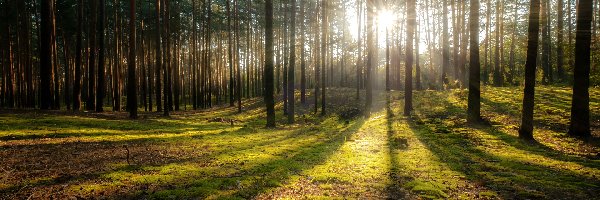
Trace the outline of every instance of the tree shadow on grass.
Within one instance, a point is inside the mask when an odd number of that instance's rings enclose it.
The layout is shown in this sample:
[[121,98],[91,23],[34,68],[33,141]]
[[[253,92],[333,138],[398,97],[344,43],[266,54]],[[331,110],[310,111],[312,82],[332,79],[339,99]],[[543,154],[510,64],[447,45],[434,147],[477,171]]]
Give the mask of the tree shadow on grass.
[[496,192],[503,198],[511,199],[530,198],[538,199],[569,198],[585,199],[594,197],[600,189],[600,181],[586,177],[568,170],[556,169],[533,162],[526,162],[511,158],[495,155],[489,152],[494,150],[485,149],[463,132],[436,133],[435,128],[438,124],[429,124],[417,115],[413,120],[409,120],[409,125],[419,140],[433,153],[448,165],[452,170],[464,173],[469,180],[480,182],[487,188]]
[[[78,185],[97,182],[109,184],[125,180],[107,180],[106,177],[121,173],[130,173],[153,178],[152,172],[146,168],[159,169],[177,168],[178,166],[193,165],[199,170],[186,172],[185,168],[181,174],[163,174],[166,181],[139,183],[127,186],[128,190],[109,190],[104,193],[87,193],[88,197],[105,196],[118,199],[125,198],[165,198],[171,196],[186,198],[204,197],[216,193],[223,197],[236,197],[249,198],[275,187],[301,171],[322,163],[342,145],[346,138],[353,134],[364,124],[364,120],[360,120],[346,126],[340,133],[314,126],[310,126],[284,132],[277,130],[268,130],[270,137],[260,140],[236,141],[235,138],[245,137],[250,138],[268,133],[251,127],[247,127],[214,135],[196,136],[176,136],[172,138],[140,139],[111,142],[93,142],[57,144],[24,145],[7,147],[14,150],[23,149],[37,149],[41,151],[33,154],[49,156],[48,160],[56,160],[60,162],[52,167],[56,170],[67,168],[73,160],[83,160],[75,174],[62,174],[40,181],[28,182],[5,187],[0,190],[0,196],[13,197],[36,188],[57,187],[61,185]],[[278,152],[269,160],[248,160],[241,162],[226,163],[222,159],[238,154],[244,154],[248,151],[267,151],[282,148],[282,152]],[[183,146],[193,146],[197,144],[205,144],[199,151],[181,152],[171,149],[177,146],[181,146],[180,141],[192,142]],[[136,156],[132,166],[124,165],[125,149],[120,147],[127,145]],[[292,147],[283,147],[287,144],[293,144],[296,140],[314,139],[314,142]],[[16,162],[27,154],[16,151],[7,156]],[[211,147],[210,141],[230,141],[218,147]],[[41,168],[42,174],[28,174],[27,176],[45,177]],[[152,187],[153,194],[140,192]],[[118,167],[105,167],[118,163]],[[110,153],[119,149],[119,153]],[[29,188],[22,192],[21,188]],[[321,131],[331,131],[326,134]]]
[[[153,193],[135,193],[117,194],[110,198],[163,198],[167,197],[186,198],[253,198],[260,194],[281,186],[288,182],[292,176],[301,176],[303,171],[323,163],[332,155],[344,144],[345,140],[355,133],[365,122],[365,120],[360,120],[351,124],[342,130],[336,133],[326,133],[316,141],[304,144],[300,146],[277,153],[274,158],[258,160],[247,160],[248,163],[240,162],[229,163],[219,166],[219,168],[198,174],[183,174],[174,178],[170,183],[161,183]],[[264,148],[278,148],[277,145],[282,145],[294,141],[282,141],[280,142],[268,142],[270,145],[265,144]],[[237,169],[223,173],[217,171],[227,169]],[[298,130],[298,135],[306,131]],[[234,149],[225,154],[237,151],[239,151]],[[176,183],[176,187],[168,186]],[[311,132],[307,134],[315,134],[315,132]],[[290,140],[296,140],[293,136]]]
[[394,138],[396,131],[393,125],[396,120],[394,112],[391,106],[391,97],[387,95],[386,100],[386,127],[388,143],[388,152],[390,159],[389,180],[390,178],[391,183],[386,189],[388,194],[387,198],[392,199],[404,199],[408,198],[408,192],[401,186],[408,182],[414,179],[413,177],[405,176],[400,173],[401,168],[398,164],[398,155],[397,150],[402,150],[408,148],[408,141],[404,138]]

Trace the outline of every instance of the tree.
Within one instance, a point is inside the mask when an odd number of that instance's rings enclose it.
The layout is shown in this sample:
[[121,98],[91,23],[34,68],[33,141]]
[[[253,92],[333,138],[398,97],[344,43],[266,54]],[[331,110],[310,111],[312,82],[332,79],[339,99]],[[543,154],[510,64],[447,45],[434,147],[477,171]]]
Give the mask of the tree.
[[82,81],[81,83],[82,53],[82,37],[83,27],[83,0],[78,0],[77,15],[77,24],[76,53],[75,68],[75,72],[73,90],[73,110],[76,111],[80,110],[81,102],[81,87]]
[[89,39],[88,37],[89,45],[89,52],[87,72],[88,72],[87,80],[88,84],[87,87],[87,91],[86,110],[93,111],[95,108],[95,103],[96,76],[95,71],[96,73],[96,68],[97,60],[96,62],[97,50],[96,30],[97,14],[97,8],[98,0],[91,0],[91,9],[90,14],[91,16],[89,28]]
[[564,61],[563,55],[564,57],[563,49],[564,29],[563,31],[564,25],[563,26],[564,20],[564,15],[563,8],[564,10],[563,1],[565,0],[557,0],[558,2],[557,13],[558,11],[557,22],[557,44],[556,48],[557,52],[557,73],[559,81],[564,81],[565,77],[565,72],[563,67]]
[[363,62],[362,55],[362,48],[361,50],[362,44],[362,35],[361,37],[362,30],[361,32],[362,24],[362,0],[357,0],[358,20],[358,35],[357,39],[358,41],[357,50],[356,71],[356,99],[360,99],[360,94],[362,71],[360,63]]
[[54,0],[41,0],[41,24],[40,35],[41,33],[40,42],[40,92],[41,90],[40,99],[40,109],[45,110],[50,109],[52,96],[51,93],[51,81],[50,79],[52,75],[52,31],[55,27],[54,21],[52,16],[54,15]]
[[136,28],[135,24],[136,18],[136,5],[135,0],[130,0],[130,17],[129,26],[130,30],[129,35],[129,46],[128,71],[127,104],[127,108],[129,112],[129,117],[133,119],[137,118],[137,100],[136,67]]
[[449,0],[443,0],[443,5],[442,22],[443,26],[442,35],[442,73],[441,78],[442,84],[448,85],[449,81],[449,80],[447,76],[450,61],[449,57],[449,51],[448,22],[448,14],[447,1]]
[[230,0],[226,0],[227,19],[228,45],[228,55],[229,77],[229,106],[232,107],[234,106],[234,78],[233,71],[234,73],[233,52],[233,36],[231,26],[231,15]]
[[469,80],[468,111],[468,121],[471,123],[476,123],[481,120],[480,113],[480,103],[481,99],[480,95],[480,87],[481,81],[480,70],[480,62],[479,35],[479,14],[480,16],[479,8],[480,10],[479,0],[470,0],[470,14],[469,18],[470,40],[470,61]]
[[579,4],[577,7],[577,15],[575,57],[574,80],[572,101],[571,114],[571,118],[569,130],[569,134],[573,136],[587,137],[591,136],[590,123],[590,99],[589,95],[590,77],[590,61],[591,29],[591,23],[593,16],[593,0],[579,0]]
[[541,28],[542,38],[542,57],[541,64],[543,74],[542,77],[542,84],[548,84],[552,82],[551,68],[550,47],[550,37],[549,33],[550,28],[549,23],[550,22],[549,18],[549,14],[548,0],[541,0],[541,23],[542,30]]
[[156,98],[157,112],[162,112],[162,106],[161,102],[162,98],[161,93],[162,95],[161,83],[161,79],[162,61],[161,38],[162,34],[161,33],[161,0],[156,0],[156,12],[157,16],[156,20],[156,31],[157,29],[156,36],[156,47],[155,74],[155,88]]
[[495,40],[496,43],[495,48],[494,65],[495,63],[494,70],[494,81],[493,79],[494,86],[499,87],[503,85],[503,78],[501,68],[500,57],[500,50],[501,52],[500,45],[500,38],[502,33],[500,31],[501,17],[500,12],[501,14],[501,4],[500,0],[497,0],[496,5],[496,15]]
[[163,21],[164,25],[162,30],[163,32],[163,41],[162,39],[163,47],[163,79],[164,95],[163,93],[164,99],[164,103],[163,116],[167,117],[171,114],[169,113],[172,109],[171,80],[171,65],[170,58],[171,58],[169,50],[170,50],[170,38],[169,25],[170,21],[169,6],[169,0],[163,0],[163,5],[162,9]]
[[295,108],[294,110],[295,102],[294,88],[295,78],[295,66],[296,56],[295,47],[296,49],[295,42],[295,30],[296,22],[295,24],[296,16],[296,0],[291,0],[291,26],[290,30],[291,34],[289,40],[290,38],[290,46],[288,74],[288,82],[287,86],[288,92],[288,123],[294,123],[295,113]]
[[389,36],[389,32],[388,27],[385,27],[386,39],[386,49],[385,68],[385,83],[386,91],[390,92],[390,51]]
[[235,0],[235,4],[236,28],[236,56],[237,60],[236,79],[236,91],[237,107],[238,113],[242,113],[242,107],[241,94],[242,92],[241,77],[240,54],[240,37],[241,37],[239,33],[240,31],[240,21],[238,11],[238,0]]
[[300,82],[301,92],[301,103],[306,106],[306,68],[305,47],[305,39],[306,35],[305,14],[306,14],[305,9],[305,3],[306,1],[301,0],[300,3],[301,7],[300,8],[301,12],[300,19],[301,32],[300,30],[301,37],[300,35],[301,40],[300,45],[300,53],[301,59],[300,57],[301,62],[300,66],[301,70],[301,78]]
[[[367,36],[367,55],[366,78],[366,109],[368,110],[371,108],[372,104],[372,67],[374,59],[374,53],[373,24],[374,22],[373,17],[374,13],[373,2],[375,0],[367,0],[367,22],[366,26]],[[370,112],[365,112],[368,113]]]
[[406,53],[405,86],[405,98],[404,115],[409,116],[413,109],[412,100],[412,95],[413,85],[412,81],[413,77],[412,78],[413,68],[413,58],[414,54],[413,49],[414,36],[416,31],[416,0],[407,0],[407,22]]
[[522,118],[522,122],[519,131],[519,137],[528,140],[533,140],[533,114],[534,104],[535,82],[536,65],[537,59],[539,38],[540,20],[540,0],[531,0],[530,7],[529,20],[528,37],[527,58],[525,68],[525,85],[523,101]]
[[105,71],[105,44],[104,40],[105,32],[105,0],[99,0],[99,6],[100,4],[99,13],[98,31],[99,37],[98,36],[99,48],[99,54],[98,58],[99,60],[97,77],[96,98],[96,109],[95,107],[96,112],[103,112],[103,102],[105,94],[105,77],[104,79]]
[[273,36],[273,5],[272,0],[265,0],[265,56],[264,79],[264,98],[266,106],[267,114],[267,127],[276,127],[275,121],[274,98],[273,94],[274,92],[274,77],[274,65],[273,61],[274,57]]
[[321,86],[322,90],[321,97],[321,116],[324,116],[326,113],[326,89],[327,83],[326,78],[327,78],[326,74],[327,58],[327,45],[328,25],[329,27],[328,18],[329,0],[322,0],[322,27],[321,50],[321,64],[322,68],[321,75]]

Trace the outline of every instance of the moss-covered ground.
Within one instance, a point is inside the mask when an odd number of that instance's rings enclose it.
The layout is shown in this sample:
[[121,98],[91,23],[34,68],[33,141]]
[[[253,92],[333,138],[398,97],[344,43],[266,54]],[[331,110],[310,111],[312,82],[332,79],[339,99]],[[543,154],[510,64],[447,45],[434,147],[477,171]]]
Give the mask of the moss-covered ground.
[[487,123],[469,126],[465,119],[467,90],[415,92],[415,113],[409,117],[402,116],[403,93],[377,93],[371,114],[355,114],[362,109],[364,99],[356,100],[352,89],[332,89],[329,95],[329,115],[321,117],[312,113],[313,107],[298,105],[297,123],[287,126],[279,103],[277,114],[279,125],[276,129],[264,129],[265,112],[260,99],[245,101],[244,113],[238,114],[231,108],[216,108],[204,111],[173,112],[171,117],[143,113],[139,120],[128,120],[125,113],[86,113],[26,111],[0,111],[0,199],[54,199],[77,198],[138,199],[384,199],[597,199],[600,190],[600,89],[591,89],[592,138],[584,139],[567,136],[571,95],[569,88],[537,87],[535,115],[535,142],[520,141],[517,136],[522,96],[520,88],[496,88],[484,87],[482,93],[482,114]]

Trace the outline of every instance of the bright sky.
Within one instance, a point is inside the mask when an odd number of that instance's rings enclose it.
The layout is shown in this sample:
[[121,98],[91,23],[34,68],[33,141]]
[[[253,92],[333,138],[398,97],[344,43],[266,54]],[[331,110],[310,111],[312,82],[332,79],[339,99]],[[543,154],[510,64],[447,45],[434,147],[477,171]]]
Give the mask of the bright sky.
[[[376,23],[379,27],[378,38],[379,39],[378,43],[380,48],[385,48],[385,27],[394,28],[394,26],[398,26],[399,23],[404,23],[404,13],[398,13],[388,10],[383,10],[378,12],[377,20]],[[350,30],[355,41],[358,37],[358,21],[357,17],[358,13],[355,6],[349,6],[346,10],[349,22]],[[420,40],[421,40],[420,44],[421,48],[420,49],[420,53],[424,53],[427,49],[423,39],[424,35],[424,28],[419,30],[421,36]],[[363,19],[363,26],[365,22]]]

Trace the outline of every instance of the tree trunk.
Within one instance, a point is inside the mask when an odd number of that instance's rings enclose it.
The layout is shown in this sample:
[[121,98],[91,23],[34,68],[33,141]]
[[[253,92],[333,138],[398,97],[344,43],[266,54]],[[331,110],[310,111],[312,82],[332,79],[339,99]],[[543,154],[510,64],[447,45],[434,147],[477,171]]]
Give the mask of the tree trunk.
[[550,56],[550,41],[549,28],[550,30],[549,23],[549,14],[548,0],[542,0],[541,12],[542,36],[542,69],[543,75],[542,84],[548,84],[552,82],[552,78],[550,70],[551,69]]
[[129,37],[129,46],[128,71],[128,85],[127,89],[128,93],[127,98],[127,108],[129,112],[129,117],[133,119],[137,118],[137,96],[136,73],[136,28],[135,24],[136,18],[136,5],[135,0],[130,0],[130,17],[129,26],[130,30]]
[[322,0],[322,27],[321,50],[321,64],[322,68],[321,75],[321,86],[322,90],[321,97],[321,116],[325,116],[326,112],[326,88],[327,84],[326,82],[327,78],[326,73],[327,59],[327,50],[328,52],[327,44],[328,28],[329,24],[328,19],[329,0]]
[[496,35],[495,40],[496,46],[495,44],[494,67],[494,81],[493,79],[494,86],[498,87],[502,86],[502,75],[500,69],[500,36],[500,22],[501,24],[500,16],[501,8],[500,10],[501,5],[500,0],[497,0],[496,5],[496,14],[495,37]]
[[301,28],[300,33],[301,34],[300,39],[300,53],[301,59],[300,57],[301,78],[300,82],[301,92],[301,101],[302,105],[306,105],[306,68],[305,47],[305,36],[306,32],[305,17],[306,12],[305,11],[305,5],[306,1],[301,1],[300,4],[301,5],[300,10],[301,13],[300,18],[300,24]]
[[413,77],[413,58],[414,54],[413,49],[414,36],[416,31],[416,0],[407,0],[407,23],[406,46],[406,55],[405,78],[405,98],[404,115],[409,116],[413,109],[413,101],[412,97],[413,83],[412,81]]
[[54,10],[54,0],[41,0],[41,26],[40,35],[41,33],[40,42],[41,46],[40,51],[40,92],[41,90],[40,99],[40,108],[43,110],[47,110],[51,108],[51,99],[52,99],[50,86],[51,88],[52,64],[52,48],[51,39],[52,31],[55,25],[52,17]]
[[540,22],[540,0],[532,0],[530,6],[529,20],[528,37],[527,57],[525,69],[525,84],[522,115],[522,122],[519,131],[519,137],[528,140],[533,140],[533,117],[535,85],[535,76],[537,63],[538,46]]
[[96,66],[97,62],[96,59],[97,49],[96,30],[97,14],[97,10],[98,0],[91,0],[91,9],[90,14],[91,16],[89,30],[89,36],[88,40],[90,41],[90,49],[88,65],[88,69],[87,83],[88,81],[87,89],[87,93],[86,110],[91,111],[95,110],[95,104],[96,104],[95,100],[96,79]]
[[289,102],[288,109],[288,123],[292,124],[295,120],[295,94],[294,96],[295,89],[294,85],[295,81],[295,64],[296,60],[295,41],[296,11],[296,0],[291,0],[291,15],[290,42],[289,40],[290,46],[290,54],[288,72],[288,104]]
[[161,71],[163,67],[162,64],[162,59],[161,40],[162,36],[161,29],[161,7],[160,5],[162,0],[156,0],[156,9],[157,13],[156,30],[157,30],[156,35],[156,49],[155,72],[155,88],[156,98],[157,112],[161,112],[162,110],[162,102],[161,75]]
[[361,83],[362,71],[360,63],[363,61],[362,56],[362,48],[361,50],[362,44],[362,34],[361,36],[362,30],[361,31],[362,25],[362,0],[357,0],[358,14],[358,31],[357,44],[358,42],[357,49],[357,53],[356,74],[356,100],[360,99],[360,93]]
[[441,80],[443,85],[447,85],[449,84],[449,80],[447,76],[448,73],[450,60],[449,59],[449,51],[448,22],[448,16],[447,18],[448,13],[447,2],[449,0],[443,0],[442,22],[443,26],[442,35],[442,71]]
[[372,105],[372,68],[374,57],[374,33],[373,28],[374,22],[373,18],[375,13],[374,6],[374,0],[367,0],[367,23],[366,27],[367,35],[367,55],[366,78],[366,107],[368,114]]
[[559,81],[564,81],[565,77],[565,73],[563,68],[564,60],[563,48],[564,30],[563,31],[564,25],[563,26],[564,20],[564,15],[563,8],[564,10],[563,1],[565,0],[557,0],[558,2],[558,6],[557,10],[558,14],[557,19],[558,24],[557,25],[557,48],[556,46],[557,54],[557,73]]
[[103,102],[106,88],[105,87],[105,44],[104,39],[105,33],[104,29],[105,25],[105,0],[99,0],[99,6],[100,4],[99,13],[98,30],[99,38],[98,36],[99,48],[99,55],[98,59],[99,59],[97,78],[96,99],[96,112],[103,112]]
[[230,0],[226,0],[227,22],[228,44],[228,55],[229,77],[229,106],[232,107],[234,106],[234,79],[233,74],[234,70],[233,57],[233,36],[231,26],[231,15]]
[[514,78],[513,78],[516,72],[516,60],[515,56],[516,40],[516,36],[518,20],[518,3],[519,2],[515,1],[515,5],[513,16],[513,28],[511,36],[511,42],[509,60],[509,69],[510,71],[507,78],[509,83],[510,83],[515,86]]
[[385,28],[386,36],[386,48],[385,73],[385,81],[386,91],[390,92],[390,52],[389,35],[389,31],[387,27]]
[[579,0],[579,4],[577,7],[577,25],[575,55],[574,80],[572,101],[571,114],[571,120],[569,130],[569,134],[573,136],[587,137],[591,136],[590,123],[590,99],[589,95],[590,77],[590,55],[591,33],[591,23],[593,16],[593,0]]
[[236,64],[237,62],[236,77],[236,91],[237,107],[238,113],[242,113],[242,106],[241,95],[242,91],[241,78],[240,47],[240,20],[238,10],[238,0],[235,0],[235,17],[237,22],[236,23],[236,54],[237,59]]
[[75,72],[73,88],[73,111],[79,111],[81,106],[81,83],[82,85],[81,79],[82,73],[81,75],[82,61],[82,49],[83,15],[83,0],[78,0],[77,14],[78,18],[77,33],[76,55],[75,66]]
[[468,111],[468,121],[471,123],[477,123],[481,121],[480,112],[480,103],[481,99],[480,82],[481,77],[480,74],[480,65],[479,32],[479,23],[480,9],[479,0],[470,0],[470,14],[469,18],[470,36],[470,59],[469,80]]
[[274,74],[273,65],[273,59],[274,55],[273,46],[273,4],[272,0],[265,0],[265,63],[264,74],[265,86],[264,88],[265,92],[264,99],[266,104],[267,116],[267,127],[276,127],[275,120],[274,102],[273,91],[273,78]]

